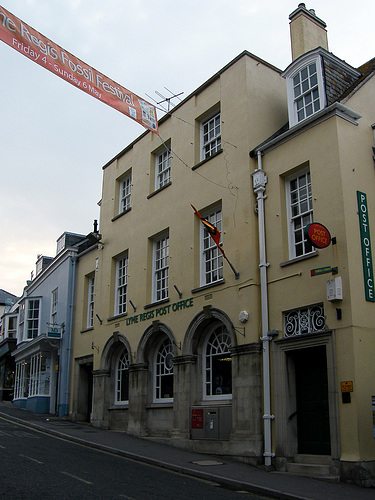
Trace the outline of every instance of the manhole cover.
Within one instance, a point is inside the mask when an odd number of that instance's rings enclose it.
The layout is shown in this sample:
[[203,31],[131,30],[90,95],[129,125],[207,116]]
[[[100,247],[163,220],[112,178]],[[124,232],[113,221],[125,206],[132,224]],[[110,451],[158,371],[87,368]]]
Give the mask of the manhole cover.
[[194,461],[191,463],[203,466],[210,466],[219,465],[223,465],[223,462],[221,462],[213,460],[203,460],[199,461]]

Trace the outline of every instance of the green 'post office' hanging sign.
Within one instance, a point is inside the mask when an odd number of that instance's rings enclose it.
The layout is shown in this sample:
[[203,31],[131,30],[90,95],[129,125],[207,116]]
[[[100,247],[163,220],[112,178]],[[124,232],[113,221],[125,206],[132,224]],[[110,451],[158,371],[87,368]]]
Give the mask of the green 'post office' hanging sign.
[[361,243],[365,291],[365,296],[367,301],[375,302],[374,278],[373,271],[372,257],[368,210],[367,205],[367,197],[365,193],[357,191],[358,212],[359,216]]

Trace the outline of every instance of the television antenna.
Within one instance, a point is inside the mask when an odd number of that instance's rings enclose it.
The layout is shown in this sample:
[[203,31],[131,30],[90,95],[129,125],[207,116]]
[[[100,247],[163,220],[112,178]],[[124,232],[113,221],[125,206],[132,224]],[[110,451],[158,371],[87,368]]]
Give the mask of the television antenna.
[[181,92],[177,94],[173,93],[172,91],[165,87],[164,87],[166,91],[170,93],[172,95],[170,96],[165,96],[161,93],[157,91],[155,91],[155,95],[156,93],[162,99],[161,101],[157,101],[150,96],[146,94],[149,98],[153,100],[157,105],[161,105],[166,102],[168,106],[166,110],[162,105],[162,109],[166,112],[170,111],[171,104],[172,106],[176,105],[172,103],[172,99],[177,98],[178,98],[180,102],[182,100],[178,97],[184,93],[182,92]]

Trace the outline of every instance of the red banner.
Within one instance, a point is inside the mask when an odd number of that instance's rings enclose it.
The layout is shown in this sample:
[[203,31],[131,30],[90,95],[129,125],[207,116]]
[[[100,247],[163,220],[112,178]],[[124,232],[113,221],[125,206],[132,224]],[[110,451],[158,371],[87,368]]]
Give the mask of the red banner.
[[39,33],[12,14],[0,6],[0,39],[8,45],[46,69],[85,92],[133,119],[153,132],[158,133],[158,127],[155,107],[86,64]]

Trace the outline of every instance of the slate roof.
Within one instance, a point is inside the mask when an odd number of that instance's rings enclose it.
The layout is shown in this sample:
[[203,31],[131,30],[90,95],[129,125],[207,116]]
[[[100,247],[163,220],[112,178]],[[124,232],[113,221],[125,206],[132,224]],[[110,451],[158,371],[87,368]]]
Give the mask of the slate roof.
[[358,71],[360,71],[361,75],[353,84],[353,85],[345,90],[342,95],[341,95],[339,100],[343,100],[344,99],[354,92],[371,74],[375,72],[375,57],[370,60],[358,68]]
[[0,303],[1,305],[5,305],[6,301],[8,298],[13,300],[14,303],[18,297],[2,289],[0,289]]

